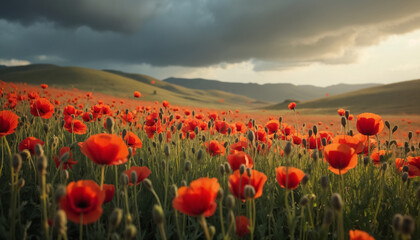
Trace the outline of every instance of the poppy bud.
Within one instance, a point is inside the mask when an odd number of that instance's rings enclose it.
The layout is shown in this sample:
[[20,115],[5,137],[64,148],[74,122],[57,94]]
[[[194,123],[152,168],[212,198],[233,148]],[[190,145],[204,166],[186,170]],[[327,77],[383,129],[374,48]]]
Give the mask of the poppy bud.
[[367,166],[368,165],[370,160],[368,156],[364,156],[363,160],[364,166]]
[[411,147],[411,151],[414,152],[415,150],[415,148],[413,144]]
[[170,155],[170,149],[168,144],[166,144],[164,148],[164,152],[167,157]]
[[311,155],[311,158],[315,161],[317,161],[318,157],[317,151],[313,151]]
[[126,129],[125,128],[122,132],[122,138],[124,139],[126,137],[127,133],[128,133]]
[[316,137],[318,130],[317,132],[317,127],[315,124],[313,127],[313,132]]
[[161,144],[163,140],[163,136],[162,133],[159,133],[158,138],[158,139]]
[[123,210],[119,208],[114,208],[114,209],[109,218],[109,225],[111,229],[116,229],[120,225],[122,218],[123,214]]
[[66,186],[62,185],[58,185],[54,193],[54,198],[56,203],[59,203],[60,199],[64,196],[66,195]]
[[394,229],[394,231],[399,232],[401,231],[403,216],[400,214],[395,214],[392,221],[392,225]]
[[25,160],[29,158],[29,156],[31,156],[30,152],[28,151],[30,150],[24,149],[23,151],[18,154],[20,154],[22,159]]
[[186,180],[181,180],[181,181],[180,185],[183,186],[187,186],[187,184]]
[[177,197],[178,193],[178,189],[176,185],[174,183],[172,186],[171,184],[170,191],[171,195],[173,198]]
[[226,199],[226,205],[229,209],[233,209],[235,206],[235,199],[233,195],[229,194]]
[[321,177],[320,182],[322,189],[325,190],[327,189],[329,185],[329,181],[327,175],[326,177],[325,175]]
[[115,123],[113,118],[111,117],[107,117],[106,122],[106,128],[108,132],[112,134],[113,132],[114,127]]
[[281,123],[283,118],[281,115],[279,118],[279,123]]
[[313,133],[312,129],[309,129],[308,132],[308,136],[311,137]]
[[408,172],[403,172],[402,177],[402,181],[405,183],[408,179],[409,176]]
[[48,125],[44,123],[43,125],[43,129],[45,133],[48,133],[49,129],[49,126]]
[[232,130],[231,128],[228,128],[227,132],[229,136],[231,134]]
[[250,142],[253,142],[255,138],[255,133],[252,131],[248,131],[248,133],[247,137]]
[[129,183],[129,179],[127,175],[128,174],[122,173],[120,175],[120,182],[125,188]]
[[224,164],[226,174],[228,174],[232,173],[232,170],[230,164],[226,162],[225,165]]
[[334,214],[332,210],[333,209],[328,208],[325,212],[324,216],[323,225],[326,228],[328,228],[331,224],[333,220],[334,216]]
[[196,161],[200,161],[202,157],[203,153],[202,149],[199,149],[197,153],[196,159],[198,160]]
[[225,169],[223,164],[220,164],[219,168],[221,175],[224,175]]
[[134,239],[136,235],[137,231],[136,227],[132,224],[128,224],[130,225],[127,225],[124,231],[124,238],[127,240]]
[[[63,128],[65,124],[65,120],[63,119],[61,119],[60,126],[62,128]],[[33,122],[32,124],[34,124]]]
[[20,170],[22,166],[22,159],[20,154],[14,154],[12,160],[12,166],[15,173],[18,173]]
[[409,172],[409,166],[407,165],[405,165],[402,170],[404,171],[402,172]]
[[219,191],[218,191],[216,199],[217,201],[221,201],[223,198],[224,194],[224,190],[221,188],[219,188]]
[[307,175],[305,175],[302,180],[301,183],[303,186],[306,185],[309,180],[309,176]]
[[210,129],[212,125],[212,122],[210,121],[209,120],[207,128]]
[[43,155],[39,157],[38,157],[36,166],[39,174],[46,174],[46,170],[48,166],[48,162],[46,157]]
[[385,126],[389,129],[390,129],[390,125],[389,121],[386,120],[384,123],[385,123]]
[[155,204],[153,208],[152,213],[153,221],[158,225],[163,224],[164,220],[164,213],[162,207],[158,206],[160,205]]
[[388,166],[388,165],[385,161],[382,165],[381,170],[386,171],[386,170]]
[[411,140],[413,135],[414,134],[410,131],[408,134],[409,141],[410,140]]
[[55,214],[54,219],[54,226],[58,232],[62,235],[65,235],[67,231],[67,219],[66,214],[64,210],[59,209]]
[[177,129],[178,131],[182,129],[183,124],[184,123],[180,122],[177,127]]
[[241,164],[239,169],[240,175],[241,176],[244,174],[246,167],[244,164]]
[[398,125],[395,125],[393,129],[392,128],[392,133],[395,133],[398,129]]
[[284,155],[285,153],[287,157],[291,152],[292,148],[292,144],[291,142],[287,142],[284,148]]
[[346,125],[346,119],[347,118],[343,117],[341,119],[341,124],[344,128]]
[[252,199],[255,197],[256,191],[255,193],[255,188],[251,185],[246,185],[244,188],[244,197],[247,199]]
[[309,201],[309,198],[307,196],[303,196],[300,201],[299,204],[303,207],[307,205]]
[[210,225],[208,229],[209,229],[210,240],[211,238],[212,240],[216,232],[216,228],[212,225]]
[[350,112],[351,111],[347,110],[345,112],[345,117],[348,121],[350,113]]
[[36,156],[39,156],[37,157],[44,155],[44,151],[42,145],[40,144],[36,144],[34,150],[36,151],[34,151]]
[[130,175],[130,181],[132,184],[136,184],[138,180],[137,172],[136,171],[132,171]]
[[349,133],[350,136],[354,136],[353,130],[350,130]]
[[334,193],[331,198],[331,204],[333,207],[337,212],[341,212],[343,207],[343,202],[341,197],[340,194],[336,193]]
[[18,190],[19,190],[24,187],[25,184],[25,180],[22,178],[21,177],[18,181],[17,186],[18,186]]
[[306,148],[307,144],[307,140],[306,139],[302,139],[302,143]]
[[191,168],[191,162],[190,161],[186,161],[185,164],[185,171],[188,172]]
[[197,135],[199,133],[199,129],[197,125],[194,130],[194,133]]
[[410,216],[404,216],[402,220],[401,230],[402,234],[408,236],[414,233],[415,227],[415,223],[412,217]]

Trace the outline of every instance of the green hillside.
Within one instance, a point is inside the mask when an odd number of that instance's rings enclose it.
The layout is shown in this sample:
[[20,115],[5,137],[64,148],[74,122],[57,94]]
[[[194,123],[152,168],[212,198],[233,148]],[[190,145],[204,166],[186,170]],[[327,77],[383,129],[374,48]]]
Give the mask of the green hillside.
[[[339,108],[349,109],[353,112],[357,113],[364,112],[374,112],[380,114],[420,114],[420,80],[413,80],[384,85],[351,92],[343,94],[307,101],[299,102],[297,107],[301,110],[305,109],[314,112],[335,112]],[[280,103],[269,107],[266,109],[287,109],[287,103]]]
[[[78,67],[64,67],[44,64],[40,65],[34,65],[11,67],[0,69],[0,80],[8,82],[23,82],[36,85],[43,83],[47,84],[52,87],[65,88],[77,88],[83,90],[113,95],[123,97],[132,97],[135,90],[141,92],[143,100],[150,101],[161,101],[166,100],[174,104],[197,106],[216,107],[238,106],[247,105],[249,101],[253,101],[253,99],[244,96],[218,91],[196,90],[190,89],[164,82],[146,75],[125,73],[113,71],[104,71]],[[220,103],[221,98],[224,102]],[[155,80],[154,84],[150,83]]]

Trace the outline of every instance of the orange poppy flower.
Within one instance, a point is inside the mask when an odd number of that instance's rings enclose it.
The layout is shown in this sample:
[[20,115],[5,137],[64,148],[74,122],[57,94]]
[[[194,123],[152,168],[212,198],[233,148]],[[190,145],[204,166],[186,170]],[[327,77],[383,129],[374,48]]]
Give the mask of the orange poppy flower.
[[346,135],[336,135],[338,136],[334,137],[333,142],[334,143],[346,144],[354,149],[355,149],[356,154],[362,153],[364,148],[364,142],[360,141],[359,139],[352,136]]
[[324,149],[324,155],[325,159],[330,165],[329,170],[336,174],[344,174],[350,169],[354,168],[357,164],[357,155],[354,149],[349,146],[350,145],[345,144],[333,143],[334,144],[327,145]]
[[141,97],[141,93],[137,91],[134,92],[134,97],[139,98]]
[[40,84],[41,88],[45,89],[49,87],[48,86],[47,84],[41,84],[41,86]]
[[360,133],[364,135],[369,135],[367,136],[375,135],[379,133],[383,130],[384,126],[384,122],[383,122],[381,117],[378,115],[371,113],[363,113],[357,116],[357,121],[356,125],[359,132]]
[[[291,167],[285,168],[287,167],[281,166],[277,168],[276,169],[276,178],[279,184],[282,188],[286,188],[290,190],[292,190],[296,189],[301,181],[305,175],[305,173],[301,170],[297,168]],[[287,186],[286,184],[287,181]]]
[[288,106],[288,107],[290,110],[294,110],[296,106],[296,103],[295,102],[291,102]]
[[104,203],[111,202],[115,194],[115,186],[112,184],[103,184],[103,190],[105,194],[105,196]]
[[251,176],[250,178],[246,172],[241,176],[239,170],[235,170],[233,174],[229,176],[229,188],[232,193],[236,198],[241,199],[245,202],[244,189],[246,185],[251,185],[255,190],[255,199],[260,197],[261,196],[262,196],[263,191],[263,187],[267,179],[267,176],[263,173],[255,170],[251,170]]
[[[132,166],[130,169],[124,172],[129,178],[129,184],[130,186],[139,184],[151,174],[151,171],[146,167]],[[135,183],[132,182],[131,177],[132,172],[136,172],[137,176],[137,182]]]
[[56,166],[56,168],[59,168],[60,164],[59,158],[65,154],[67,152],[69,152],[70,156],[70,157],[66,162],[62,164],[62,169],[66,170],[67,169],[69,168],[72,169],[72,165],[76,164],[77,162],[78,161],[73,161],[73,154],[71,152],[69,147],[62,147],[59,152],[59,156],[55,156],[54,159]]
[[252,159],[250,155],[242,151],[238,151],[234,150],[227,156],[227,159],[233,171],[234,171],[240,168],[240,167],[243,163],[246,167],[251,168],[253,167],[253,163]]
[[162,103],[163,107],[167,108],[170,107],[170,103],[168,101],[164,100]]
[[173,208],[181,212],[190,216],[198,216],[202,215],[205,217],[209,217],[213,215],[217,207],[216,199],[220,186],[216,178],[210,178],[205,177],[197,179],[191,182],[189,187],[184,186],[179,188],[177,197],[173,201]]
[[101,190],[97,183],[91,180],[81,180],[76,182],[70,182],[67,186],[66,193],[67,194],[60,199],[60,208],[66,212],[67,218],[75,223],[79,224],[82,222],[83,225],[95,222],[99,219],[102,213],[102,205],[105,199],[105,192]]
[[45,98],[39,98],[31,104],[30,111],[33,116],[39,116],[42,118],[47,119],[51,118],[54,112],[54,106],[50,101]]
[[0,137],[6,136],[11,134],[14,133],[16,128],[17,128],[19,116],[14,113],[8,110],[3,110],[5,111],[0,111]]
[[367,233],[363,231],[357,230],[350,230],[349,232],[350,240],[376,240],[372,236]]
[[34,137],[28,137],[21,141],[18,147],[19,151],[21,151],[21,152],[26,149],[30,151],[31,155],[34,155],[35,153],[35,145],[39,144],[44,145],[44,142],[41,140]]
[[78,120],[73,120],[73,118],[72,117],[68,117],[65,121],[64,129],[65,129],[70,133],[74,133],[80,135],[82,135],[86,133],[87,131],[87,127],[82,121]]
[[135,155],[135,150],[142,147],[142,142],[138,136],[132,132],[130,131],[128,131],[124,138],[124,140],[128,146],[133,148],[133,155]]
[[[376,150],[374,151],[373,151],[370,157],[371,157],[372,161],[375,165],[377,165],[381,164],[380,160],[380,156],[384,156],[386,155],[386,151],[384,150],[379,150],[381,151]],[[388,151],[388,154],[392,154],[392,151]]]
[[344,116],[345,114],[345,110],[341,108],[337,110],[337,112],[340,116]]
[[236,223],[236,230],[235,232],[238,237],[241,238],[245,236],[249,233],[249,228],[251,225],[250,220],[245,216],[236,216],[235,225]]
[[79,145],[82,153],[94,162],[101,165],[119,165],[126,162],[129,154],[128,149],[126,145],[123,140],[119,136],[111,134],[102,133],[90,136],[85,142],[80,142]]
[[395,159],[396,163],[396,166],[399,171],[401,171],[403,167],[407,165],[409,168],[409,169],[408,173],[410,178],[417,177],[415,176],[420,176],[420,156],[416,156],[418,157],[407,157],[407,161],[404,162],[404,159],[398,158]]
[[223,157],[225,154],[225,150],[226,152],[224,145],[223,147],[223,143],[220,143],[216,140],[212,140],[210,141],[205,143],[206,149],[207,152],[212,156],[222,155]]
[[278,120],[271,120],[264,126],[267,127],[269,135],[270,134],[272,134],[277,132],[279,128],[280,124]]

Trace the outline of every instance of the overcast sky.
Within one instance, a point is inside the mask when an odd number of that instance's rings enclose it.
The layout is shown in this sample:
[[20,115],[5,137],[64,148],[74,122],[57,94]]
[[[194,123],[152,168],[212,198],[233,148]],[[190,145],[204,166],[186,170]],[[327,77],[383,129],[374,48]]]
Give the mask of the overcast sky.
[[0,65],[19,65],[31,63],[49,63],[90,67],[100,69],[106,68],[145,74],[161,79],[169,77],[207,78],[233,82],[252,82],[263,83],[283,82],[324,86],[340,83],[387,83],[420,78],[420,0],[354,0],[350,1],[328,0],[124,0],[5,0],[0,8]]

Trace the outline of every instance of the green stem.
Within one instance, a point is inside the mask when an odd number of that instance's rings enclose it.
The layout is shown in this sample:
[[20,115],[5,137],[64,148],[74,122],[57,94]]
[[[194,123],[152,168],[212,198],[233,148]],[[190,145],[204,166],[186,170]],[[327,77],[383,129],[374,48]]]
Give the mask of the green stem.
[[83,238],[83,213],[82,213],[80,218],[79,235],[79,240],[82,240]]
[[199,221],[203,229],[205,236],[206,240],[210,240],[211,239],[208,228],[207,223],[204,216],[202,215],[199,216]]
[[101,183],[100,186],[102,192],[103,189],[104,175],[104,173],[105,165],[101,165]]

